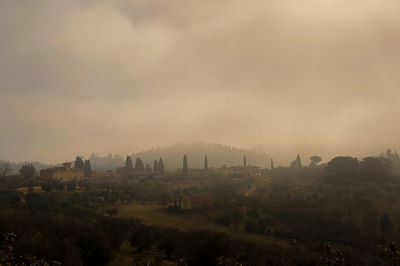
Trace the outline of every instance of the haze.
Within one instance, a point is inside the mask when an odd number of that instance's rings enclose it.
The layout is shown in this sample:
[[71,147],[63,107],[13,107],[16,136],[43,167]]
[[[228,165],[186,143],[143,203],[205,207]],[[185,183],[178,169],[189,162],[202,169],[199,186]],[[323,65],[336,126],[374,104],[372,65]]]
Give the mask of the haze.
[[130,153],[152,147],[169,145],[178,142],[204,141],[247,147],[261,146],[265,150],[293,147],[313,147],[324,149],[338,147],[398,144],[400,136],[399,114],[400,54],[400,2],[392,0],[327,0],[233,1],[124,1],[49,1],[43,1],[0,1],[0,158],[12,160],[37,160],[56,162],[74,158],[78,154]]

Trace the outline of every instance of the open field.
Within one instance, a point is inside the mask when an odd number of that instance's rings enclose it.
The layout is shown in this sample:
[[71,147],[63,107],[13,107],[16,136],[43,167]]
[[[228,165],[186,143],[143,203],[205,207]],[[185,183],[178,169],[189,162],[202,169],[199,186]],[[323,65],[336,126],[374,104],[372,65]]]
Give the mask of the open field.
[[179,215],[169,214],[164,210],[162,205],[152,204],[147,204],[131,203],[129,204],[120,204],[115,206],[118,210],[117,216],[122,217],[134,217],[140,219],[144,224],[165,227],[176,228],[184,231],[205,230],[227,234],[234,239],[239,239],[261,244],[276,244],[283,247],[289,246],[287,241],[266,236],[245,232],[242,227],[235,231],[234,227],[226,227],[214,223],[206,217],[196,214],[189,214]]
[[[16,190],[24,193],[24,194],[28,193],[29,189],[29,187],[21,187]],[[31,187],[33,188],[33,193],[37,193],[42,192],[42,190],[40,186]]]

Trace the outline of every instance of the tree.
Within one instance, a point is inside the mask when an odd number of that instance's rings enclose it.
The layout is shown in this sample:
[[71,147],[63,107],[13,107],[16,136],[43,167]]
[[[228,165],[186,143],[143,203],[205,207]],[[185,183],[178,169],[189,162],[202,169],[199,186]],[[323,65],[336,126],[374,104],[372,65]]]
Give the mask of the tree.
[[380,221],[380,229],[383,234],[390,234],[392,232],[393,228],[393,223],[390,218],[389,215],[385,214],[381,216]]
[[310,161],[310,166],[316,166],[322,159],[320,156],[314,155],[315,156],[311,156],[310,159],[311,163]]
[[152,170],[150,166],[151,165],[147,163],[145,169],[146,172],[151,172]]
[[246,169],[247,166],[247,159],[245,155],[243,158],[243,164]]
[[274,169],[274,163],[272,157],[271,159],[271,163],[270,161],[271,169],[271,170]]
[[[71,191],[71,192],[75,190],[76,190],[76,182],[72,180],[68,182],[67,181],[66,186],[67,190]],[[86,167],[86,164],[85,165]]]
[[159,173],[163,174],[164,172],[164,164],[162,158],[160,158],[159,161],[158,165],[159,171]]
[[24,178],[25,179],[31,179],[29,180],[33,179],[35,171],[35,169],[33,165],[32,164],[30,165],[26,165],[22,166],[22,167],[19,172],[21,173],[21,174]]
[[117,214],[117,212],[118,212],[116,208],[108,208],[110,209],[106,209],[105,212],[108,216],[112,216]]
[[78,168],[84,170],[85,166],[84,162],[81,157],[77,156],[74,164],[74,168]]
[[159,165],[157,160],[154,160],[153,166],[153,170],[156,174],[159,170]]
[[90,160],[85,160],[84,171],[85,178],[86,177],[91,177],[92,175],[92,170]]
[[54,186],[53,187],[53,183],[51,179],[47,180],[46,180],[43,182],[41,187],[43,191],[48,192],[52,190]]
[[232,211],[231,216],[231,218],[235,226],[235,230],[239,229],[238,228],[239,223],[243,220],[244,216],[243,211],[241,209],[237,208],[236,208]]
[[206,154],[204,161],[204,170],[208,170],[208,161],[207,156]]
[[374,181],[389,178],[392,176],[392,164],[390,160],[386,158],[365,157],[363,160],[360,164],[359,169],[359,175],[362,179]]
[[247,232],[256,233],[258,231],[257,224],[255,221],[256,220],[251,219],[247,219],[245,223],[245,231]]
[[133,167],[133,165],[132,160],[130,156],[127,156],[126,159],[125,167],[129,169],[132,169]]
[[294,161],[292,161],[291,166],[292,168],[296,168],[297,169],[302,167],[301,158],[300,160],[300,156],[299,153]]
[[3,177],[7,175],[10,170],[10,166],[9,162],[2,162],[0,165],[0,177]]
[[183,174],[187,175],[188,173],[188,166],[187,157],[188,156],[184,155],[183,160],[183,167],[182,171],[183,169]]
[[391,159],[392,157],[392,153],[391,149],[387,149],[386,154],[386,158]]
[[357,158],[349,157],[334,157],[329,163],[328,161],[327,170],[333,172],[337,175],[341,176],[350,177],[350,176],[354,177],[358,175],[359,163],[359,162]]
[[144,164],[142,160],[138,157],[139,158],[136,158],[135,166],[136,170],[136,171],[143,172],[144,170]]

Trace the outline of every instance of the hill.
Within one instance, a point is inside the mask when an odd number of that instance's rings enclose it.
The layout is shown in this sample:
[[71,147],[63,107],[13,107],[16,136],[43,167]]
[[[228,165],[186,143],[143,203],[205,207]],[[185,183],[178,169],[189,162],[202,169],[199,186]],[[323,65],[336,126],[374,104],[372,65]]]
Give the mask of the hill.
[[207,155],[209,167],[219,167],[222,165],[243,165],[243,156],[246,156],[248,165],[259,166],[263,168],[269,166],[269,157],[267,154],[245,149],[219,144],[210,144],[199,142],[197,143],[191,143],[187,144],[181,143],[162,148],[154,148],[141,152],[132,154],[133,158],[139,157],[146,163],[152,164],[155,159],[162,157],[167,170],[174,170],[182,167],[182,163],[183,155],[186,154],[188,159],[189,168],[203,168],[204,160],[204,156]]

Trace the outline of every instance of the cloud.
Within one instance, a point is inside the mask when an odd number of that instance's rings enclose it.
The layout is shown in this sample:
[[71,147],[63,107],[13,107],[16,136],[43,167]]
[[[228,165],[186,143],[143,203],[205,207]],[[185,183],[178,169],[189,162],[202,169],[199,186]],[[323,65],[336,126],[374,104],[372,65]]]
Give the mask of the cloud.
[[43,0],[32,2],[5,1],[0,4],[0,112],[1,145],[0,158],[19,160],[39,159],[53,162],[72,158],[77,154],[118,152],[127,153],[154,146],[166,145],[180,141],[208,141],[250,147],[254,145],[311,145],[330,146],[387,142],[398,143],[399,127],[395,124],[399,111],[397,107],[400,61],[399,47],[400,3],[392,0],[368,0],[364,1],[276,0],[253,3],[242,1],[138,1],[59,1]]

